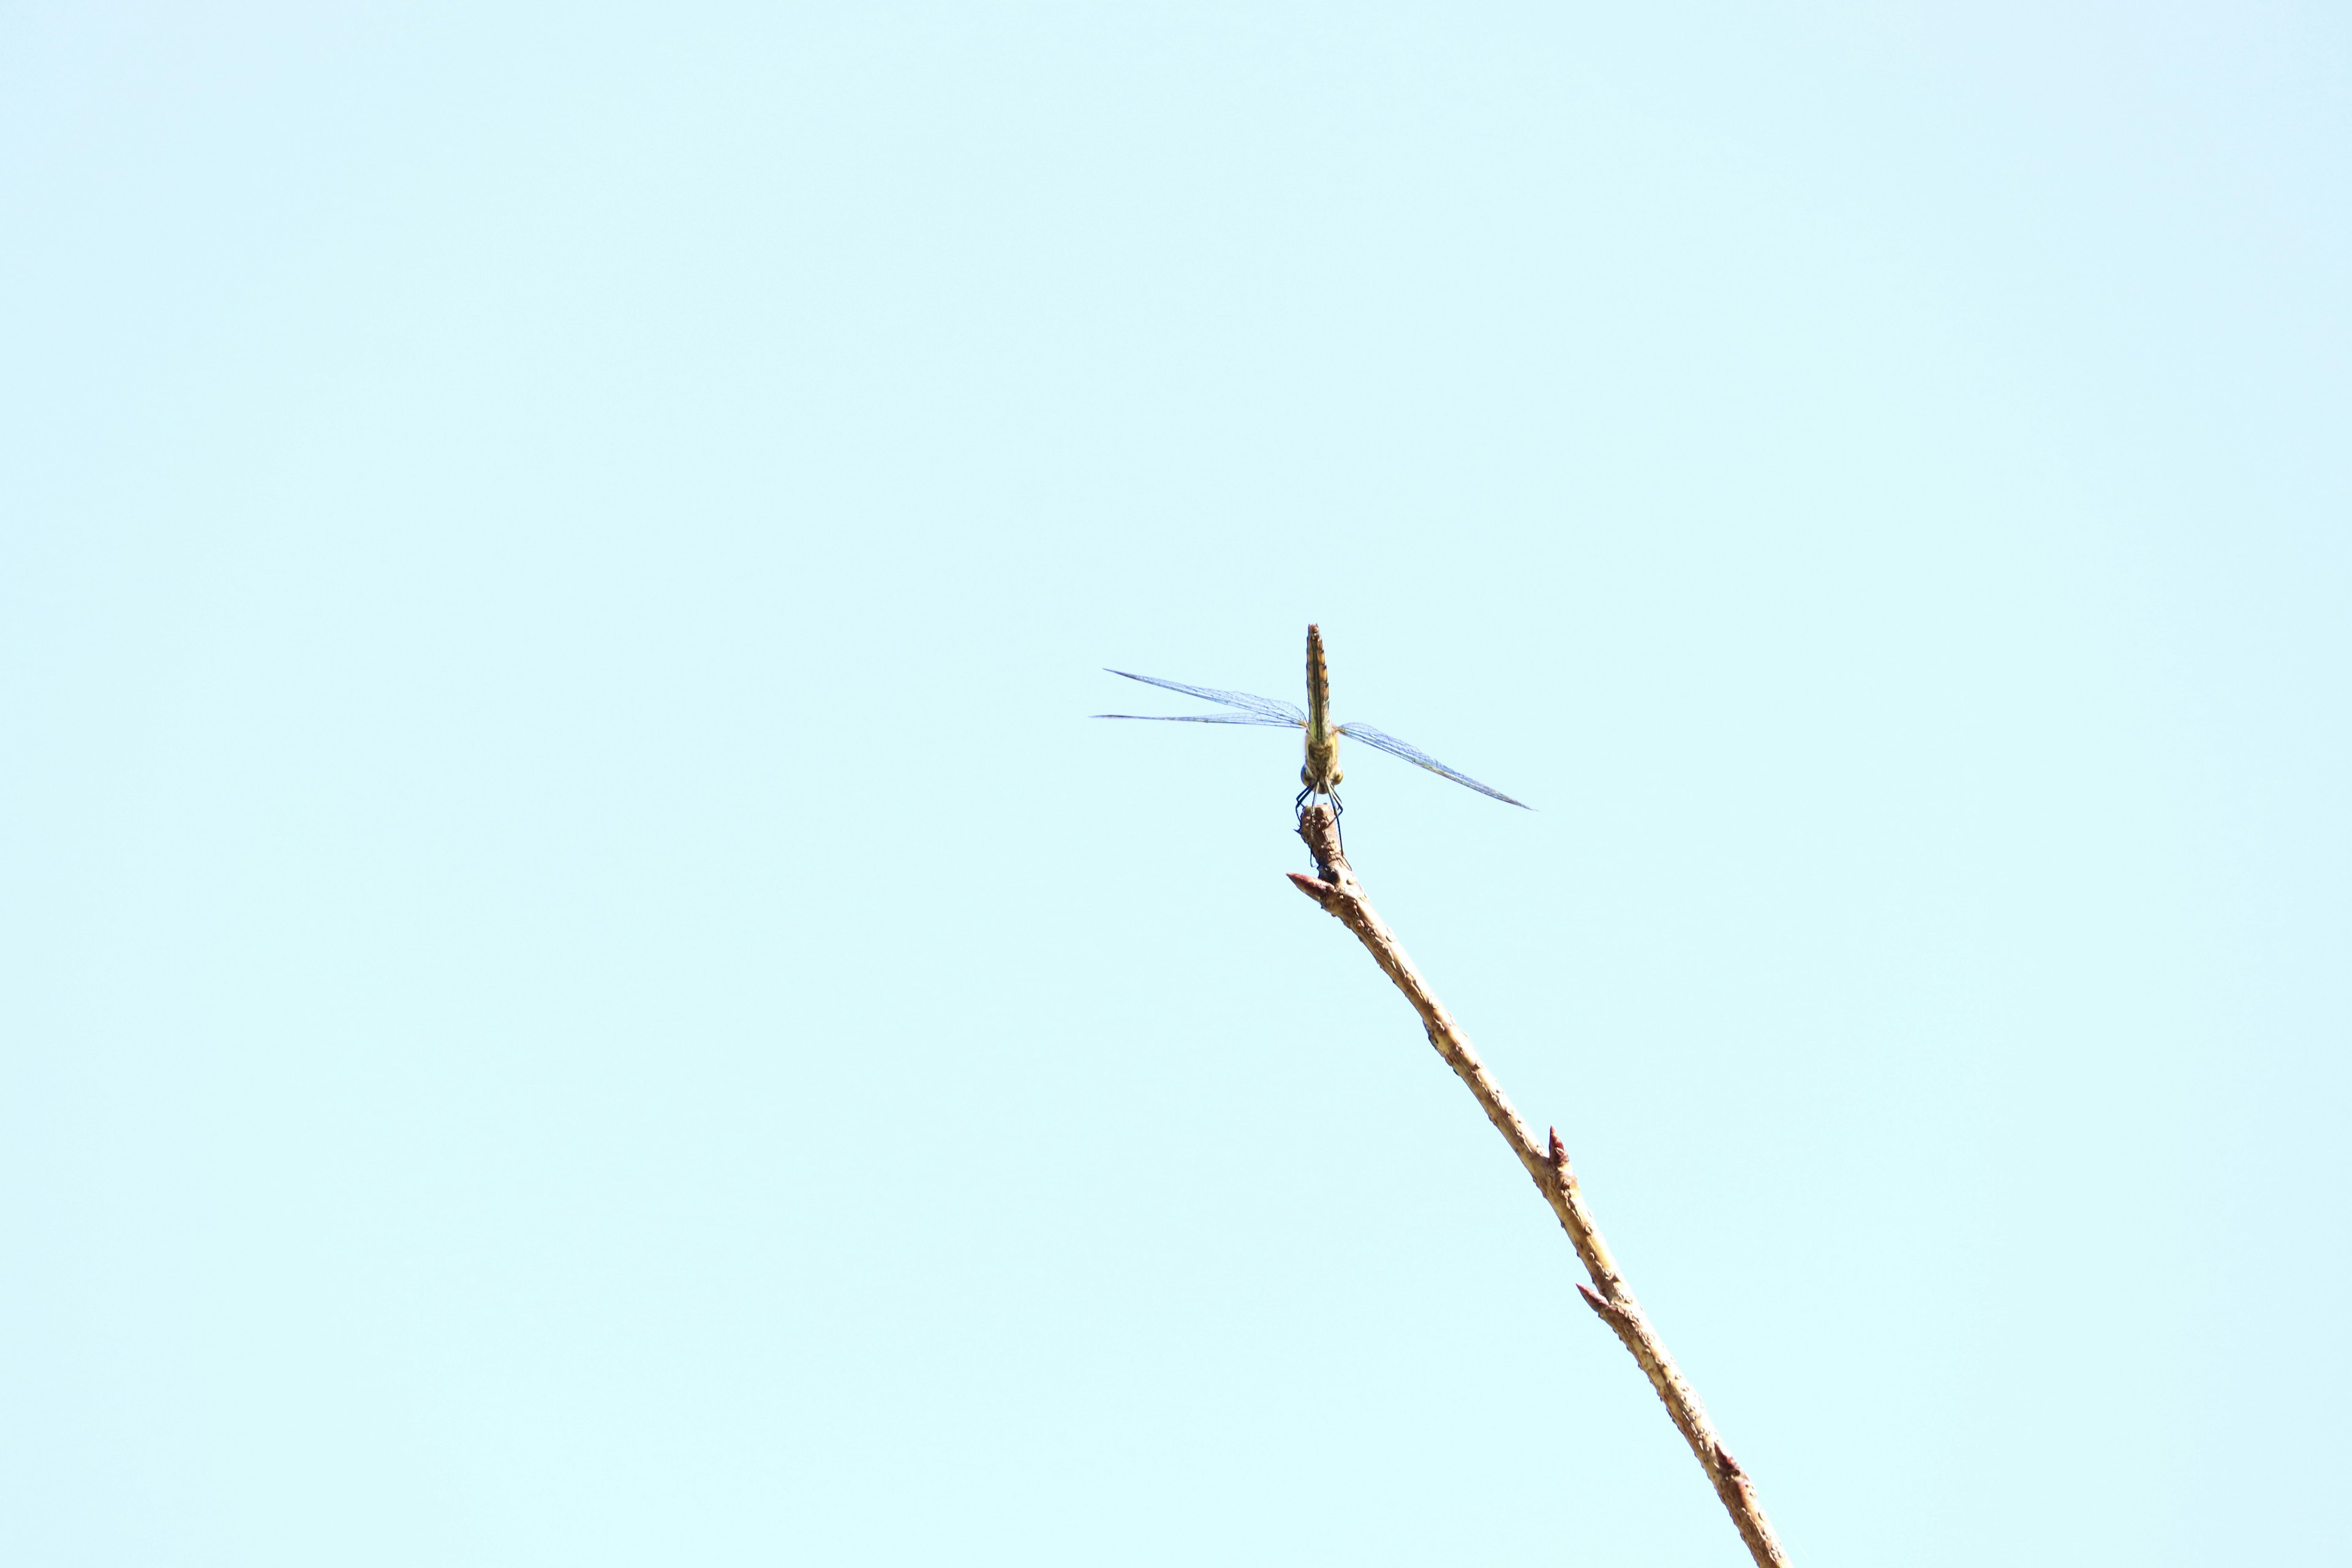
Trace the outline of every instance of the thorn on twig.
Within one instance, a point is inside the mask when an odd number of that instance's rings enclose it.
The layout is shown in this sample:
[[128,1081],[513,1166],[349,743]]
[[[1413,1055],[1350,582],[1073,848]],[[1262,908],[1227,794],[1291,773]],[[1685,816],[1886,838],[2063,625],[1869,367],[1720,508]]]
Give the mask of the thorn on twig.
[[1297,872],[1285,873],[1302,892],[1328,909],[1331,899],[1337,896],[1339,889],[1334,884]]

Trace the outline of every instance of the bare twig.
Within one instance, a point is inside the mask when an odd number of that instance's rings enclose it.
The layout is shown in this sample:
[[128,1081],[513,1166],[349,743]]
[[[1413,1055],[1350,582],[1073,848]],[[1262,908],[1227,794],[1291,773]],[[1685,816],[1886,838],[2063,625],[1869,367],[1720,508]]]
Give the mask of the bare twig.
[[1554,1211],[1592,1280],[1578,1287],[1586,1302],[1613,1331],[1636,1360],[1701,1465],[1759,1568],[1785,1568],[1787,1562],[1744,1470],[1723,1446],[1696,1394],[1679,1372],[1632,1293],[1589,1214],[1557,1130],[1540,1145],[1369,901],[1340,850],[1332,809],[1318,802],[1302,815],[1299,831],[1316,858],[1318,877],[1290,873],[1293,882],[1354,933],[1421,1016],[1433,1047],[1468,1087]]

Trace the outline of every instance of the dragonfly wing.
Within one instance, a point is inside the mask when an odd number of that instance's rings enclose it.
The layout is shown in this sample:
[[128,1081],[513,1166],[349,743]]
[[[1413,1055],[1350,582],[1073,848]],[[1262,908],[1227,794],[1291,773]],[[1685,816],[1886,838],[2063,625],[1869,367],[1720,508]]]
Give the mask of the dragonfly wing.
[[1364,724],[1350,723],[1339,726],[1339,731],[1375,749],[1400,758],[1496,799],[1528,809],[1525,804],[1444,764],[1406,742]]
[[[1300,709],[1290,703],[1231,690],[1206,688],[1114,669],[1107,672],[1254,713],[1268,721],[1304,727],[1307,717]],[[1108,717],[1139,717],[1142,716],[1104,715]]]
[[1097,714],[1096,718],[1274,727],[1294,729],[1301,727],[1304,721],[1267,715],[1238,712],[1219,714],[1174,716],[1165,715]]

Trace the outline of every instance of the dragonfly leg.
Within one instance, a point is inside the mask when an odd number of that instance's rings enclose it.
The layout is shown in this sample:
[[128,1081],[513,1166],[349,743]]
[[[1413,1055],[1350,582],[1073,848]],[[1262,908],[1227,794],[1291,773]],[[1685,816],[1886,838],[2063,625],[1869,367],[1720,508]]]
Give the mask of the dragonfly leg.
[[1295,812],[1301,819],[1311,798],[1320,795],[1328,800],[1332,810],[1335,837],[1344,858],[1344,836],[1340,829],[1340,818],[1344,809],[1336,792],[1325,790],[1319,791],[1312,785],[1299,793],[1294,803]]

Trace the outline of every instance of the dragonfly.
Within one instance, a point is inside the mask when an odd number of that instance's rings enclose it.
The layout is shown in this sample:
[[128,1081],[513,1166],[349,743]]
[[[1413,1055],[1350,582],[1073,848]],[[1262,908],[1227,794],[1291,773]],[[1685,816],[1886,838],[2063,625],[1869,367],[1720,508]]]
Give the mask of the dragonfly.
[[1106,672],[1221,704],[1237,711],[1191,715],[1098,714],[1097,718],[1223,724],[1298,729],[1305,731],[1305,761],[1300,775],[1304,786],[1294,805],[1302,814],[1311,799],[1328,798],[1336,818],[1341,808],[1337,790],[1344,776],[1338,762],[1338,737],[1345,735],[1495,799],[1528,810],[1527,805],[1453,768],[1408,743],[1364,723],[1332,724],[1329,716],[1329,681],[1324,647],[1318,625],[1308,626],[1307,643],[1307,709],[1304,711],[1288,702],[1231,690],[1206,688],[1112,668]]

